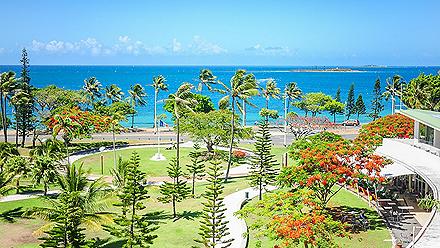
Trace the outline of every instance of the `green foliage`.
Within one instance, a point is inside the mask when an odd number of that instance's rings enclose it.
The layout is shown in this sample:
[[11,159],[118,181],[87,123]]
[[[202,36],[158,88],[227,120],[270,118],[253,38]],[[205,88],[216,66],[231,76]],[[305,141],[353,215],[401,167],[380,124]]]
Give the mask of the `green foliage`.
[[124,101],[116,101],[108,105],[103,104],[105,103],[99,103],[95,104],[94,111],[97,115],[114,117],[120,121],[125,120],[126,120],[128,115],[136,114],[135,113],[134,107],[129,103]]
[[213,75],[212,71],[211,71],[207,69],[202,69],[199,74],[199,83],[197,89],[200,93],[202,91],[202,87],[205,86],[207,87],[209,91],[212,91],[212,86],[216,84],[216,81],[217,77]]
[[75,107],[77,107],[81,104],[86,103],[86,97],[79,91],[63,89],[58,87],[54,85],[50,85],[43,88],[38,89],[34,90],[34,94],[37,111],[41,120],[44,121],[51,116],[56,113],[60,112],[64,109],[69,109]]
[[22,57],[20,61],[22,66],[20,79],[17,84],[11,102],[15,108],[15,112],[16,128],[18,131],[19,136],[21,136],[21,146],[24,147],[25,140],[27,135],[29,135],[36,125],[33,111],[34,109],[34,99],[32,87],[30,83],[29,70],[29,61],[26,49],[22,49]]
[[224,213],[226,210],[224,206],[222,194],[223,192],[223,188],[219,162],[217,161],[212,161],[208,171],[209,176],[207,180],[209,183],[203,195],[204,200],[203,205],[203,215],[200,224],[199,232],[200,238],[194,241],[203,245],[203,247],[216,248],[225,248],[231,245],[232,239],[228,240],[224,239],[229,233]]
[[310,111],[313,117],[325,110],[325,107],[328,102],[332,101],[332,97],[321,92],[311,92],[313,93],[308,93],[304,95],[300,101],[293,102],[293,106],[294,106],[304,111],[305,111],[306,117]]
[[276,178],[276,172],[274,168],[278,164],[275,158],[275,155],[271,154],[271,149],[272,145],[271,134],[269,133],[268,124],[266,121],[261,121],[258,126],[259,128],[255,137],[256,141],[254,145],[254,155],[250,159],[251,168],[250,171],[250,176],[249,178],[251,186],[258,188],[259,192],[259,198],[261,201],[263,190],[268,185],[274,183]]
[[32,161],[33,165],[32,170],[32,178],[34,182],[39,184],[42,183],[44,187],[44,195],[46,195],[48,190],[49,184],[55,182],[55,180],[58,174],[58,167],[57,169],[58,162],[55,158],[49,155],[37,156],[39,155],[32,157]]
[[187,167],[188,173],[190,174],[192,182],[192,186],[191,193],[194,198],[195,196],[195,180],[204,176],[205,169],[205,165],[201,158],[200,146],[196,144],[193,146],[194,150],[190,152],[189,156],[190,156],[191,160],[191,164],[188,164]]
[[347,100],[345,108],[345,113],[348,121],[349,118],[350,120],[350,116],[356,113],[355,95],[354,90],[354,83],[352,84],[351,85],[348,93]]
[[263,117],[267,118],[276,119],[279,117],[278,111],[277,110],[273,110],[265,108],[262,108],[259,113],[260,116]]
[[[200,113],[208,113],[214,110],[214,105],[210,97],[208,96],[203,95],[194,93],[192,93],[187,97],[193,100],[192,101],[190,105],[190,106],[193,111],[193,112]],[[168,112],[173,114],[173,117],[175,117],[174,104],[173,106],[172,101],[166,100],[165,102],[164,109]],[[186,115],[192,112],[184,108],[180,108],[179,110],[181,115]]]
[[365,114],[366,114],[366,107],[365,105],[361,94],[360,93],[356,101],[355,107],[356,111],[355,111],[357,115],[357,119],[359,119],[359,116]]
[[119,190],[123,190],[126,184],[127,170],[128,167],[130,163],[131,162],[127,160],[123,160],[122,157],[119,157],[116,168],[112,168],[110,171],[113,177],[112,184]]
[[383,96],[381,86],[380,79],[377,79],[375,82],[373,93],[373,95],[371,111],[369,114],[369,115],[373,120],[373,121],[380,117],[381,110],[382,112],[384,108],[384,106],[382,103]]
[[167,171],[168,175],[172,180],[171,182],[164,181],[160,187],[160,191],[163,196],[158,198],[160,202],[167,203],[172,203],[173,211],[173,218],[177,218],[176,207],[176,203],[181,201],[187,198],[190,192],[190,188],[186,185],[186,181],[181,181],[181,179],[184,175],[182,169],[178,163],[176,159],[172,159],[169,166]]
[[422,73],[418,77],[411,80],[404,88],[402,99],[405,104],[408,108],[412,108],[423,109],[434,111],[440,111],[440,75],[426,75]]
[[428,211],[435,207],[436,207],[440,206],[440,204],[439,200],[433,198],[432,195],[429,195],[425,197],[418,200],[418,206],[423,209]]
[[[227,145],[229,141],[231,133],[231,112],[227,110],[216,110],[208,113],[200,112],[191,113],[181,120],[180,127],[182,133],[189,135],[194,142],[202,142],[206,144],[208,151],[212,153],[214,151],[214,147],[220,145]],[[238,139],[242,139],[251,137],[251,128],[240,128],[236,123],[235,131],[236,136]],[[235,114],[235,124],[239,117]]]
[[332,101],[327,102],[324,108],[325,108],[326,112],[327,110],[332,116],[333,114],[333,121],[335,124],[336,120],[336,114],[343,114],[344,112],[345,105],[339,101],[335,100],[330,100]]
[[4,164],[9,158],[14,156],[19,155],[19,153],[14,144],[12,144],[4,142],[0,142],[0,172],[2,172],[4,168]]
[[338,88],[334,99],[338,102],[341,102],[341,89],[339,86]]
[[84,80],[84,84],[83,89],[88,99],[89,103],[92,107],[96,100],[102,96],[101,89],[102,85],[101,84],[96,78],[97,77],[91,77]]
[[15,179],[16,183],[15,185],[17,194],[19,193],[20,185],[20,180],[22,177],[26,177],[31,171],[30,160],[27,158],[17,155],[13,156],[8,159],[5,165],[6,169],[7,170],[11,172],[15,175]]
[[143,211],[146,207],[142,201],[149,198],[147,188],[146,183],[145,173],[139,170],[140,162],[139,155],[134,151],[126,168],[126,178],[125,185],[122,190],[118,195],[119,201],[115,206],[121,207],[121,213],[114,218],[115,226],[105,226],[105,228],[110,234],[123,240],[123,248],[136,247],[145,248],[149,246],[158,235],[150,234],[158,228],[157,222],[152,220],[151,215]]

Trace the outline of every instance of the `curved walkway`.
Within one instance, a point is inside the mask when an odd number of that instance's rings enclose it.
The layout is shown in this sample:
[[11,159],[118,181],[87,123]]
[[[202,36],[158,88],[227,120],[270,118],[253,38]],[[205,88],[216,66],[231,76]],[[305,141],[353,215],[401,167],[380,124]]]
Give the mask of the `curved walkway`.
[[[253,188],[248,188],[236,192],[226,196],[223,201],[225,205],[226,209],[225,214],[225,218],[228,222],[227,226],[229,230],[230,234],[223,239],[227,240],[233,238],[230,248],[243,248],[247,247],[247,239],[244,235],[247,231],[247,227],[246,222],[242,219],[234,215],[238,210],[240,210],[244,202],[258,196],[259,191]],[[271,191],[277,188],[274,186],[269,186],[267,190]],[[246,192],[250,193],[249,194],[249,198],[246,198]]]
[[[440,200],[438,189],[440,186],[440,157],[434,155],[430,153],[397,140],[391,139],[384,139],[383,145],[377,148],[376,152],[379,154],[401,163],[408,167],[422,177],[430,186],[434,193],[434,198]],[[410,244],[408,247],[412,247],[435,248],[440,247],[440,217],[435,208],[431,213],[430,221],[427,222],[423,228],[415,238],[415,242]]]

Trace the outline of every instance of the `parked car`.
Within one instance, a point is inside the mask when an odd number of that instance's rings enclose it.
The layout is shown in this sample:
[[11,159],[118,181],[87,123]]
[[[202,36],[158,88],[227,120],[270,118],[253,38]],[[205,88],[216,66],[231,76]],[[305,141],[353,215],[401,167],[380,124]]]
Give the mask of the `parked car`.
[[359,120],[344,120],[346,121],[342,122],[342,125],[345,126],[359,126],[360,124]]

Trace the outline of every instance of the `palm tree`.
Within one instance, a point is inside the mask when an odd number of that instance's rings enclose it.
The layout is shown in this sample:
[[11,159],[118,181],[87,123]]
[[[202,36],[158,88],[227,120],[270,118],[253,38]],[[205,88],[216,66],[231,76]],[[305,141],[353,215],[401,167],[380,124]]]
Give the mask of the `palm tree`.
[[105,87],[105,95],[108,100],[112,103],[121,101],[122,97],[124,94],[121,89],[121,88],[116,85],[116,84],[112,84],[110,85]]
[[[146,105],[146,101],[144,98],[146,97],[146,93],[144,88],[140,84],[136,84],[131,86],[129,91],[128,92],[130,96],[130,100],[133,108],[134,110],[136,106],[144,106]],[[135,113],[133,113],[132,116],[131,124],[131,128],[135,127],[134,126],[134,123]]]
[[245,70],[237,70],[233,76],[230,81],[230,85],[228,86],[223,83],[219,81],[219,83],[224,89],[218,91],[227,95],[220,99],[219,104],[219,108],[225,108],[231,104],[231,135],[229,147],[228,164],[225,179],[226,182],[228,177],[232,161],[232,150],[234,142],[235,124],[235,107],[237,107],[242,114],[243,110],[241,102],[242,100],[246,104],[253,106],[256,106],[249,102],[249,98],[258,94],[257,86],[257,82],[253,74],[247,74]]
[[212,85],[216,84],[216,81],[217,77],[213,75],[213,73],[208,69],[203,69],[200,71],[199,78],[199,82],[197,90],[200,92],[202,91],[203,86],[206,86],[210,92],[211,90],[212,92]]
[[190,83],[184,82],[179,87],[176,92],[169,95],[168,99],[165,99],[166,102],[171,104],[174,108],[174,112],[176,132],[176,143],[177,149],[176,154],[177,166],[181,165],[180,164],[180,127],[179,123],[181,115],[181,111],[186,111],[193,112],[191,106],[196,102],[192,98],[192,94],[191,90],[195,87]]
[[26,177],[30,172],[31,170],[28,159],[19,155],[17,155],[12,157],[7,161],[7,165],[8,171],[12,172],[15,176],[15,180],[16,184],[15,183],[16,190],[16,194],[18,194],[20,189],[20,180],[22,177]]
[[33,167],[32,176],[33,181],[38,184],[42,183],[44,188],[44,194],[46,197],[49,185],[49,184],[54,182],[58,174],[58,161],[54,158],[50,156],[45,155],[41,156],[32,156]]
[[5,171],[0,171],[0,196],[4,195],[4,194],[12,188],[13,188],[11,184],[10,184],[14,178],[15,175],[12,172],[4,170]]
[[3,172],[4,170],[4,165],[11,157],[20,155],[18,151],[14,145],[13,144],[5,143],[0,143],[0,172]]
[[7,117],[6,112],[7,114],[7,102],[17,83],[15,76],[15,72],[9,71],[11,72],[6,72],[1,74],[0,81],[0,105],[1,111],[2,125],[4,137],[4,141],[8,143],[7,136],[7,130],[8,124]]
[[62,158],[64,154],[64,146],[63,142],[55,138],[51,138],[53,139],[47,139],[43,142],[41,142],[39,146],[35,148],[30,151],[30,155],[31,157],[36,156],[48,156],[56,158],[58,160],[62,159]]
[[384,98],[388,101],[391,97],[392,105],[392,114],[396,113],[395,112],[395,105],[396,97],[401,97],[402,89],[402,88],[404,84],[403,78],[399,75],[395,75],[391,78],[387,78],[386,83],[385,90],[383,94],[386,97]]
[[84,82],[83,90],[86,92],[87,97],[88,97],[91,104],[92,104],[92,106],[95,101],[95,99],[101,97],[101,83],[94,77],[90,77],[92,78],[85,79]]
[[[102,223],[108,223],[110,220],[107,213],[103,212],[103,211],[106,206],[105,189],[106,185],[101,178],[89,183],[86,172],[82,168],[82,164],[78,165],[75,164],[67,166],[66,174],[56,176],[61,192],[57,199],[49,200],[50,206],[48,207],[35,207],[29,211],[31,216],[38,217],[49,222],[47,224],[39,228],[35,233],[37,235],[54,227],[55,225],[55,221],[60,221],[60,219],[64,219],[67,214],[65,211],[69,211],[72,209],[80,210],[79,224],[92,229],[99,229]],[[66,203],[70,205],[66,206],[62,200],[66,195],[71,200]],[[72,225],[69,223],[65,223],[65,225]],[[70,240],[67,236],[65,240]]]
[[156,133],[158,131],[157,114],[157,104],[158,100],[157,99],[159,91],[168,91],[168,85],[165,83],[166,81],[165,77],[161,75],[160,75],[153,78],[153,84],[150,86],[153,86],[155,94],[154,99],[154,128],[156,129]]
[[277,86],[276,82],[274,79],[270,79],[266,82],[265,87],[259,87],[264,98],[265,98],[266,102],[266,109],[270,108],[269,107],[269,99],[271,98],[278,99],[280,95],[280,90]]
[[290,103],[291,101],[299,99],[301,97],[302,93],[301,89],[298,86],[296,82],[292,82],[288,83],[286,88],[285,91],[285,95],[286,93],[288,103],[287,104],[287,111],[289,112]]

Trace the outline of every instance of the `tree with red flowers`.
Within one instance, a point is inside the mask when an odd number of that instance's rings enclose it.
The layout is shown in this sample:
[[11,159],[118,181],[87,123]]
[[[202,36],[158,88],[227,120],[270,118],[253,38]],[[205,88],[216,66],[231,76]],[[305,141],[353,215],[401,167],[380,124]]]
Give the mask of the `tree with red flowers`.
[[317,131],[320,131],[335,127],[335,124],[326,117],[316,116],[311,117],[295,115],[289,115],[285,120],[281,120],[277,125],[279,127],[280,131],[284,132],[284,125],[285,125],[284,121],[286,121],[287,127],[288,127],[287,132],[293,135],[295,140],[307,137]]
[[334,142],[326,142],[325,139],[328,133],[321,133],[310,139],[305,141],[305,146],[301,150],[291,151],[291,156],[297,159],[297,164],[293,166],[283,168],[278,179],[281,186],[293,188],[306,188],[312,190],[313,194],[319,201],[322,207],[325,207],[329,201],[342,187],[334,187],[337,183],[342,184],[354,182],[361,179],[372,180],[379,180],[380,171],[384,164],[384,159],[380,156],[374,155],[369,153],[361,146],[357,145],[350,141],[346,140],[341,140]]
[[83,111],[77,107],[68,110],[64,110],[60,113],[54,115],[45,123],[48,128],[52,130],[53,137],[62,134],[64,142],[68,145],[70,141],[76,138],[78,139],[90,137],[91,133],[106,131],[110,129],[111,123],[111,118],[107,116],[104,116],[93,114],[88,111]]
[[381,144],[384,137],[385,138],[412,138],[414,131],[414,121],[410,118],[400,114],[394,114],[385,116],[367,124],[362,127],[357,138],[355,139],[355,143],[363,146],[367,146],[373,148]]
[[282,192],[267,193],[267,196],[257,204],[251,205],[246,205],[243,209],[238,212],[238,215],[243,218],[253,215],[259,216],[255,220],[248,228],[260,231],[256,238],[267,237],[276,241],[275,247],[295,247],[302,243],[304,247],[335,247],[334,238],[338,236],[347,236],[348,234],[345,229],[345,225],[338,220],[334,220],[328,212],[319,207],[319,202],[313,198],[312,190],[304,189],[299,189],[292,192]]

